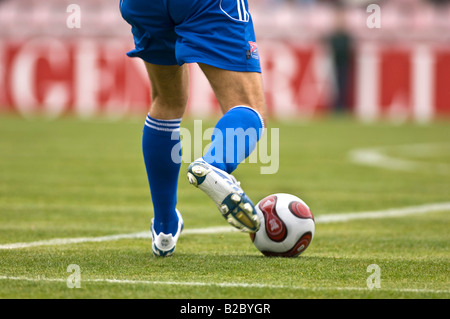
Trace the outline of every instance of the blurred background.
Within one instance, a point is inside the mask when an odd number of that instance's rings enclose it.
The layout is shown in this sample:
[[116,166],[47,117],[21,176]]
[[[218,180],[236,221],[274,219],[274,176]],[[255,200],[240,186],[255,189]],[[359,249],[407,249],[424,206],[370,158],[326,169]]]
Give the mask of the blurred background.
[[[279,118],[283,117],[308,119],[329,114],[348,113],[363,121],[387,120],[427,122],[450,116],[450,5],[448,0],[395,0],[381,1],[369,0],[328,1],[310,0],[248,0],[256,29],[270,115]],[[134,47],[129,26],[121,17],[117,0],[0,0],[0,113],[17,113],[26,117],[41,114],[55,118],[68,114],[84,117],[103,116],[121,117],[136,114],[146,114],[150,101],[150,88],[142,60],[128,58],[125,53]],[[191,89],[187,115],[204,117],[217,114],[218,106],[206,79],[196,66],[191,65]],[[79,6],[81,15],[77,19],[72,4]]]

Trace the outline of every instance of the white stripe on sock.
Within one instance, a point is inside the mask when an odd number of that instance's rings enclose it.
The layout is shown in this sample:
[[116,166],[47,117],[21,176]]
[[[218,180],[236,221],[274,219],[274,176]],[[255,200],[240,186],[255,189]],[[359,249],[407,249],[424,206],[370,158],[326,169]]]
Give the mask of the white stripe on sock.
[[165,120],[159,119],[155,119],[151,117],[148,115],[147,114],[147,119],[153,120],[155,121],[170,122],[181,122],[182,118],[172,119]]
[[175,132],[180,131],[180,124],[182,119],[181,118],[177,119],[165,120],[160,120],[154,119],[147,115],[145,123],[146,126],[159,131],[171,132]]
[[162,127],[178,127],[180,126],[180,122],[161,122],[157,121],[147,118],[146,121],[149,124]]
[[146,122],[145,124],[146,126],[159,131],[171,132],[175,132],[180,131],[180,129],[179,127],[173,128],[168,128],[155,126],[150,124]]

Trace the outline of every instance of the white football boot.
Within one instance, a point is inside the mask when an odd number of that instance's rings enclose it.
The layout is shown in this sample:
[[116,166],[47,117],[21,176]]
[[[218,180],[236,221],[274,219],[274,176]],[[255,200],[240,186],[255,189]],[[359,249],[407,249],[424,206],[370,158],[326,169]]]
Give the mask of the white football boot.
[[154,229],[154,220],[153,218],[151,224],[152,242],[152,250],[154,255],[164,257],[172,255],[175,250],[178,239],[183,229],[184,225],[182,217],[177,208],[176,210],[178,217],[178,227],[177,231],[175,235],[170,234],[166,234],[162,232],[157,235]]
[[260,222],[255,210],[254,205],[244,192],[235,178],[231,175],[209,164],[201,158],[191,163],[188,169],[187,176],[190,183],[205,192],[214,202],[228,223],[242,231],[251,233],[255,233],[260,228]]

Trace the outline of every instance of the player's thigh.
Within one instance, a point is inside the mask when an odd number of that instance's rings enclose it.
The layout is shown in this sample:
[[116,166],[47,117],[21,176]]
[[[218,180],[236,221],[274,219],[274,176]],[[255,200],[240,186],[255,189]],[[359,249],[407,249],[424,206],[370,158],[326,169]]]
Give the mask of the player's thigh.
[[209,81],[217,98],[222,110],[224,113],[234,106],[243,105],[251,107],[259,112],[265,118],[266,106],[261,73],[257,72],[245,72],[231,71],[214,67],[209,65],[200,63],[200,67],[205,74]]
[[187,104],[189,88],[189,79],[188,66],[184,65],[180,66],[176,65],[158,65],[145,62],[145,65],[151,82],[152,98],[151,106],[149,112],[150,116],[160,119],[166,119],[181,118],[183,115]]

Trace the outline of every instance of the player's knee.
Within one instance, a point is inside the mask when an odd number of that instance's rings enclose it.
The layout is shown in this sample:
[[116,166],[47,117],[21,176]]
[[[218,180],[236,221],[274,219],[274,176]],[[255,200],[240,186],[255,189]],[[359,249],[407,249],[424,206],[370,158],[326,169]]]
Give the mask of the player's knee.
[[160,116],[162,118],[177,118],[181,117],[184,113],[186,104],[182,101],[177,102],[164,100],[156,98],[157,99],[153,99],[150,108],[150,112],[156,116]]

